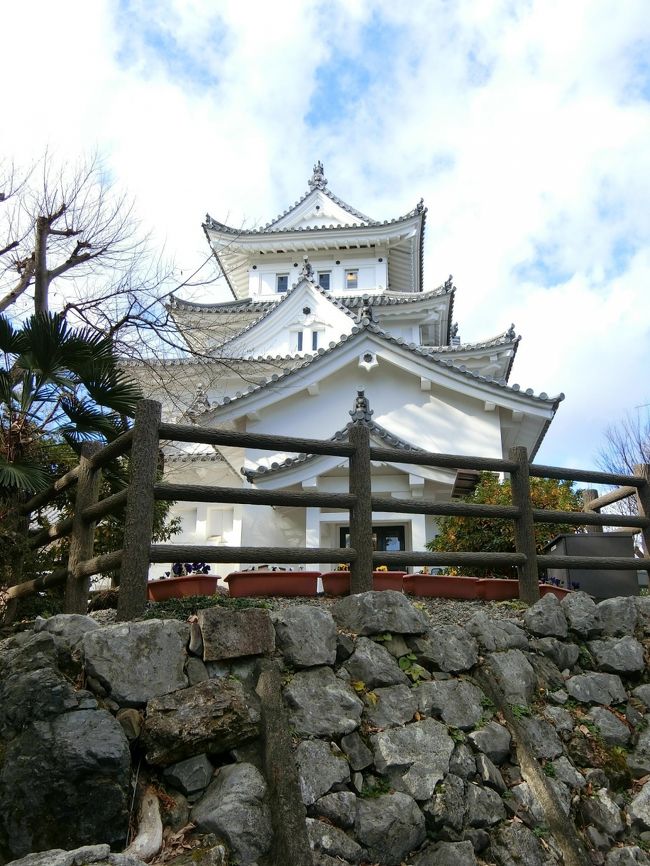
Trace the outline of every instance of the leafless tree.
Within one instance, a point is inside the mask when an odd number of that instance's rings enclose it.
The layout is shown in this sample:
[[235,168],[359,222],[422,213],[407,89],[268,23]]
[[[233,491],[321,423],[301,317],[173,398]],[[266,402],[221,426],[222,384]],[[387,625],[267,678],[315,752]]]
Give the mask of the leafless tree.
[[[605,432],[605,441],[599,452],[598,463],[603,470],[619,474],[633,474],[635,467],[640,464],[650,464],[650,406],[639,406],[635,411],[626,413],[620,421],[609,426]],[[638,513],[638,504],[635,496],[631,496],[607,508],[607,512],[628,515]]]

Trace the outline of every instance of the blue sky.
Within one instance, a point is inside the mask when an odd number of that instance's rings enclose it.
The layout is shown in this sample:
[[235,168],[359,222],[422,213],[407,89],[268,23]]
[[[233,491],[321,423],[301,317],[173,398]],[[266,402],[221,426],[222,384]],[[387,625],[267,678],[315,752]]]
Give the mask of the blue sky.
[[23,39],[6,38],[0,62],[4,80],[18,82],[4,91],[0,130],[3,151],[26,161],[47,147],[67,160],[96,148],[113,176],[134,196],[140,221],[186,274],[208,254],[200,225],[205,212],[234,225],[265,224],[304,193],[315,160],[323,160],[332,191],[360,210],[382,220],[404,214],[423,196],[428,209],[424,287],[434,288],[452,272],[458,289],[455,310],[463,340],[476,341],[504,330],[513,320],[523,337],[511,382],[567,396],[539,454],[540,461],[592,466],[605,426],[640,404],[649,403],[650,169],[650,24],[646,0],[456,0],[397,4],[388,0],[237,1],[233,0],[69,0],[64,5],[28,0],[2,11],[6,34],[30,33],[29,62],[25,62]]

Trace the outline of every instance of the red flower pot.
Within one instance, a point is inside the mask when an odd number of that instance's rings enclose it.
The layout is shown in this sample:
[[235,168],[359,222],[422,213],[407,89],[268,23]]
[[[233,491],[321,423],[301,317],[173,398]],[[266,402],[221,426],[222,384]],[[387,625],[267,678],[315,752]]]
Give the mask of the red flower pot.
[[214,595],[219,575],[199,574],[191,574],[191,575],[169,578],[148,582],[148,600],[156,602],[168,599],[200,595],[205,596]]
[[549,584],[540,584],[539,587],[540,593],[540,597],[550,593],[556,595],[560,600],[564,597],[571,592],[571,590],[553,585]]
[[[350,572],[346,570],[344,571],[335,571],[321,574],[324,590],[327,595],[347,595],[350,591]],[[398,571],[373,571],[373,590],[377,591],[384,590],[389,590],[402,591],[403,587],[404,572]]]
[[478,598],[485,600],[507,600],[519,598],[519,584],[518,580],[503,578],[483,578],[478,580]]
[[418,596],[446,598],[473,599],[478,598],[478,590],[479,578],[448,575],[435,575],[420,573],[404,576],[404,589],[407,593]]
[[317,591],[317,579],[320,575],[320,571],[296,571],[292,572],[270,571],[255,571],[251,572],[233,572],[224,579],[228,582],[230,596],[237,597],[251,597],[274,596],[286,597],[293,596],[315,596]]

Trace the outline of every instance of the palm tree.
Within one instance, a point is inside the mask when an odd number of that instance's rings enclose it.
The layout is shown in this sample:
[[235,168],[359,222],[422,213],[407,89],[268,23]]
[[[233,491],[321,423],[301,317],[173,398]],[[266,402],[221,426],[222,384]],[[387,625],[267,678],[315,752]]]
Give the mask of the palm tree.
[[65,453],[72,457],[69,448],[78,453],[82,442],[92,440],[109,441],[125,429],[141,393],[138,386],[130,381],[119,368],[111,340],[89,329],[74,329],[60,314],[45,314],[32,315],[19,329],[15,329],[6,317],[0,315],[0,500],[12,500],[19,492],[31,493],[48,486],[54,466]]

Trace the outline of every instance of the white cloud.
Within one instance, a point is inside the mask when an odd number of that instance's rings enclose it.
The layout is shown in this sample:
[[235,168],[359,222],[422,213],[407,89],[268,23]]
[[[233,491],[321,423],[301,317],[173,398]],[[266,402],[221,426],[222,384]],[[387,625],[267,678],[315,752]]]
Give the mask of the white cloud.
[[549,0],[399,4],[391,2],[198,2],[130,0],[57,4],[28,0],[3,9],[2,79],[5,83],[0,131],[4,151],[26,161],[49,145],[64,157],[98,147],[115,177],[133,193],[143,225],[152,226],[185,273],[207,253],[200,223],[206,211],[235,225],[266,222],[303,193],[314,160],[323,158],[332,189],[359,209],[383,219],[405,212],[423,195],[429,208],[425,268],[426,286],[438,285],[451,270],[459,287],[456,310],[463,339],[479,339],[500,331],[513,320],[524,337],[512,377],[524,386],[568,395],[539,455],[544,461],[592,465],[602,428],[631,407],[647,401],[650,211],[650,72],[645,58],[650,41],[650,20],[644,0],[560,3]]

